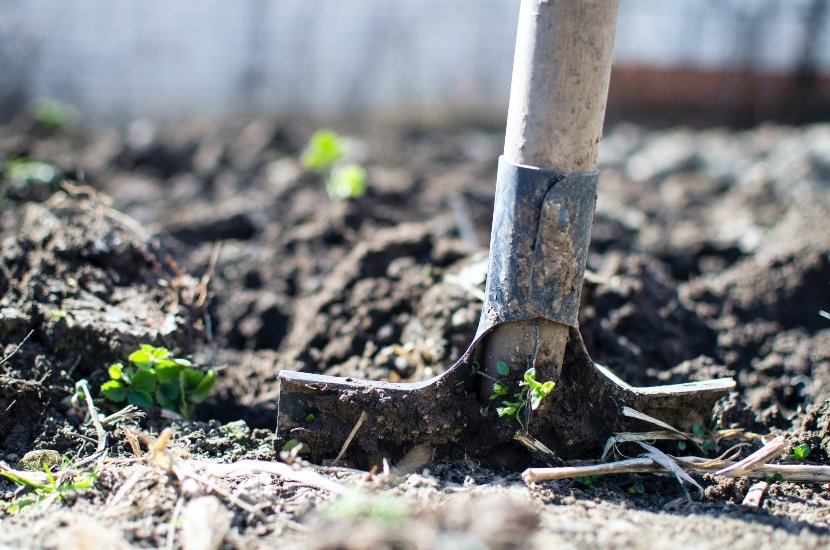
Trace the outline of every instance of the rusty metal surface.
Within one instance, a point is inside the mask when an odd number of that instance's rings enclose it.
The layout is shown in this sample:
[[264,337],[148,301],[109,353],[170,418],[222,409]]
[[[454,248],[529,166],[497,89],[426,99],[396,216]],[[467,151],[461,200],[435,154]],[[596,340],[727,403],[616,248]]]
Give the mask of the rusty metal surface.
[[554,171],[516,165],[501,158],[499,164],[489,266],[485,293],[486,297],[477,336],[504,322],[541,318],[573,327],[577,325],[579,302],[596,200],[598,171],[567,175]]
[[[295,439],[308,444],[312,458],[323,460],[336,456],[363,413],[368,413],[351,442],[345,457],[346,463],[363,466],[377,464],[382,457],[395,461],[417,448],[431,449],[435,456],[452,457],[471,456],[502,467],[517,467],[530,457],[511,441],[519,426],[513,421],[496,415],[494,402],[482,401],[476,391],[476,371],[472,356],[468,353],[442,375],[419,383],[394,384],[283,371],[280,375],[282,387],[279,405],[278,434],[281,440]],[[599,450],[610,435],[634,423],[620,414],[622,405],[626,405],[661,419],[681,429],[688,429],[707,418],[715,402],[735,387],[731,379],[646,388],[631,387],[610,375],[591,361],[578,330],[572,327],[566,351],[565,367],[553,393],[530,418],[529,432],[564,459],[581,457]]]

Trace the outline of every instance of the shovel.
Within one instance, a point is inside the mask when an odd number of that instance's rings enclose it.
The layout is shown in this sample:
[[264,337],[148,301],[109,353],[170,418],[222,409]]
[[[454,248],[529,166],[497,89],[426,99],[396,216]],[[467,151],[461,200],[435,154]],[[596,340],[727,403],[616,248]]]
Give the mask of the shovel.
[[[577,315],[596,199],[598,176],[596,162],[609,83],[618,0],[521,0],[504,154],[499,161],[485,300],[476,336],[462,358],[438,377],[415,383],[390,383],[281,371],[277,429],[280,439],[304,442],[314,460],[341,458],[360,466],[378,464],[383,459],[398,460],[415,450],[428,450],[430,458],[472,456],[497,465],[514,467],[529,455],[513,439],[563,459],[576,458],[599,448],[623,424],[622,408],[626,406],[683,429],[707,420],[715,402],[736,386],[732,379],[642,388],[632,387],[590,360],[578,329]],[[510,418],[496,414],[503,396],[493,395],[495,379],[512,395],[530,371],[536,383],[555,382],[552,393]]]

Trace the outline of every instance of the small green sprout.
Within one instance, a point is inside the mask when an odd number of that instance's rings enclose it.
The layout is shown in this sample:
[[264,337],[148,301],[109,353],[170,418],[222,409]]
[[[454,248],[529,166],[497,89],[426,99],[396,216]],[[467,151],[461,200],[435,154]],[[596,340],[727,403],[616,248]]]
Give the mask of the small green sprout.
[[764,479],[767,483],[772,484],[779,483],[784,481],[784,477],[782,473],[780,472],[775,472],[774,474],[765,476],[765,479]]
[[206,399],[216,380],[216,373],[212,370],[204,372],[193,367],[191,362],[185,359],[172,357],[170,351],[165,348],[143,344],[129,356],[130,367],[126,367],[121,363],[111,364],[108,370],[110,380],[101,385],[101,391],[106,398],[114,402],[126,402],[139,407],[148,407],[157,405],[165,409],[178,412],[185,418],[190,418],[196,406]]
[[54,320],[61,320],[66,319],[67,315],[67,312],[62,310],[54,310],[49,312],[49,316]]
[[68,473],[55,475],[48,466],[44,466],[43,470],[46,474],[46,482],[40,482],[25,476],[6,471],[0,472],[0,476],[5,477],[20,487],[28,489],[28,493],[18,498],[4,509],[7,513],[14,514],[29,506],[36,505],[47,501],[62,500],[70,493],[80,492],[91,489],[97,479],[97,475],[91,471],[76,473]]
[[712,438],[709,430],[703,425],[696,424],[692,426],[692,432],[696,437],[701,438],[706,438],[701,445],[701,449],[706,453],[710,453],[715,451],[715,443]]
[[791,449],[791,458],[797,461],[803,461],[807,459],[810,455],[811,449],[809,445],[805,443],[803,443],[796,446]]
[[493,385],[492,391],[494,391],[490,397],[491,400],[494,400],[500,397],[506,396],[508,393],[508,389],[504,382],[500,381],[496,381]]
[[283,446],[281,450],[284,452],[290,453],[292,450],[297,449],[296,452],[298,454],[305,451],[309,451],[310,449],[308,445],[295,439],[289,439]]
[[73,107],[65,103],[51,99],[38,101],[33,110],[33,115],[38,124],[48,129],[56,131],[64,131],[70,129],[75,123],[77,119],[77,112]]
[[37,185],[43,185],[56,188],[63,176],[61,172],[51,164],[28,157],[15,157],[8,159],[5,163],[5,178],[10,182],[12,186],[18,189],[22,189]]
[[[511,418],[517,421],[523,430],[525,426],[521,418],[521,413],[530,403],[530,409],[528,412],[538,409],[544,399],[552,392],[555,387],[555,382],[549,381],[543,383],[536,380],[535,368],[528,368],[523,375],[523,380],[519,383],[521,390],[513,395],[513,402],[506,399],[502,401],[502,406],[496,409],[497,414],[501,417]],[[494,393],[496,389],[494,384]]]
[[502,361],[498,361],[496,364],[496,368],[498,373],[502,376],[508,376],[510,372],[509,366],[508,366],[506,362]]
[[316,416],[312,413],[310,413],[306,415],[305,420],[308,423],[312,423],[316,420]]
[[338,134],[330,130],[318,130],[311,137],[300,158],[302,165],[308,170],[312,170],[325,175],[325,189],[330,199],[337,201],[360,198],[365,195],[367,186],[366,170],[359,164],[335,165],[342,160],[346,152],[346,146]]
[[306,169],[318,171],[325,171],[331,168],[333,164],[340,160],[345,153],[345,148],[341,139],[338,134],[330,130],[318,130],[311,137],[301,156],[301,163]]
[[683,451],[686,449],[687,445],[686,441],[682,440],[678,441],[677,442],[677,447],[679,451]]
[[552,381],[547,381],[543,383],[539,382],[535,379],[535,368],[530,368],[524,373],[522,385],[527,386],[531,406],[531,410],[536,410],[540,406],[543,399],[549,395],[553,390],[556,384]]
[[326,181],[325,188],[327,193],[331,199],[337,201],[349,199],[356,199],[365,195],[367,186],[366,181],[366,171],[362,166],[355,164],[351,164],[334,169]]
[[629,494],[645,494],[645,487],[643,481],[639,479],[634,473],[628,475],[628,481],[632,484],[626,489]]
[[595,489],[598,478],[597,476],[586,476],[577,478],[575,480],[585,487],[589,489]]
[[407,502],[402,499],[381,495],[375,496],[357,492],[348,492],[333,500],[325,509],[326,516],[333,519],[365,520],[376,521],[382,523],[397,523],[403,521],[411,515]]

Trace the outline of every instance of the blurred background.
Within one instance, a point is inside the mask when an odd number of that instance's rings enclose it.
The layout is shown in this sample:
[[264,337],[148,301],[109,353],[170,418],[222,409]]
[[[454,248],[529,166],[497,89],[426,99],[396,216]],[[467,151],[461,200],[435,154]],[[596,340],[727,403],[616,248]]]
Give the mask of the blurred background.
[[[156,119],[197,115],[219,120],[265,114],[282,117],[401,119],[422,122],[503,122],[508,99],[518,0],[239,0],[231,2],[223,0],[0,0],[0,120],[12,117],[32,98],[54,98],[76,107],[84,121],[93,125],[124,122],[138,116]],[[746,126],[770,119],[798,123],[826,118],[830,112],[830,11],[827,0],[622,0],[619,20],[615,66],[609,102],[609,122],[622,119],[661,124],[683,123]]]

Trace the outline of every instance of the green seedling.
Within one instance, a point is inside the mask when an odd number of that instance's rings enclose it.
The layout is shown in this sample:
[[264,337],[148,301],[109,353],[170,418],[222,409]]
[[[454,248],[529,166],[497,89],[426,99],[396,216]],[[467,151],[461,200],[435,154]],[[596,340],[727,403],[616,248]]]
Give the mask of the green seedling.
[[110,380],[101,386],[101,391],[106,398],[114,402],[126,402],[139,407],[148,407],[157,405],[165,409],[177,412],[185,418],[190,418],[196,406],[207,398],[216,380],[216,373],[212,369],[205,372],[192,366],[191,362],[185,359],[172,357],[170,351],[165,348],[143,344],[128,357],[129,367],[119,363],[111,364],[108,370]]
[[706,438],[701,445],[701,449],[706,453],[710,453],[715,451],[715,444],[712,438],[709,430],[703,425],[696,424],[692,426],[692,432],[696,437],[701,438]]
[[768,483],[771,484],[779,483],[784,481],[784,475],[780,472],[775,472],[774,474],[765,476],[764,480]]
[[585,476],[583,477],[576,478],[577,483],[578,482],[586,488],[591,490],[595,489],[598,480],[598,476]]
[[362,166],[355,164],[352,164],[334,169],[326,181],[325,188],[328,195],[331,199],[337,201],[349,199],[356,199],[365,195],[367,186],[366,181],[366,171]]
[[52,319],[57,321],[60,320],[66,319],[67,315],[66,311],[60,310],[54,310],[49,312],[49,315]]
[[338,134],[330,130],[318,130],[311,137],[300,158],[302,165],[309,170],[321,171],[321,172],[329,170],[336,162],[342,158],[345,153],[345,147],[341,139]]
[[62,178],[62,173],[56,168],[48,163],[27,157],[14,157],[9,159],[5,163],[5,169],[4,173],[5,177],[14,188],[22,189],[38,185],[48,186],[56,189]]
[[491,400],[495,400],[499,398],[499,397],[503,397],[508,395],[508,387],[501,381],[497,381],[493,383],[492,393],[490,397]]
[[[525,425],[521,418],[521,413],[526,410],[529,416],[530,411],[537,410],[545,398],[552,392],[555,387],[554,382],[548,381],[543,383],[536,380],[535,368],[528,368],[523,375],[523,379],[519,384],[520,388],[519,392],[514,393],[512,401],[506,399],[502,401],[502,406],[496,409],[498,416],[515,419],[524,430]],[[527,410],[528,404],[530,405],[529,411]]]
[[306,452],[311,449],[306,444],[295,439],[289,439],[283,446],[281,450],[290,453],[292,450],[297,449],[296,453]]
[[345,520],[366,520],[384,523],[396,523],[406,519],[411,515],[408,505],[403,499],[380,495],[376,496],[368,495],[357,492],[348,492],[332,501],[325,510],[326,516],[332,519]]
[[626,489],[629,494],[645,494],[645,487],[643,481],[637,478],[636,474],[628,474],[628,481],[632,484]]
[[41,100],[34,106],[33,113],[35,119],[39,125],[50,130],[59,131],[64,131],[70,129],[75,123],[77,119],[77,113],[73,107],[57,100]]
[[338,162],[342,160],[346,152],[346,146],[338,134],[330,130],[319,130],[312,135],[300,158],[302,165],[308,170],[319,172],[325,176],[325,189],[330,199],[337,201],[360,198],[365,195],[367,187],[366,171],[362,166],[355,164],[336,166]]
[[792,448],[790,455],[791,459],[798,461],[803,461],[807,459],[810,455],[811,450],[809,444],[803,443]]
[[53,474],[50,467],[46,466],[42,469],[46,474],[46,482],[42,482],[10,472],[0,472],[0,475],[6,478],[22,488],[27,489],[28,493],[16,499],[4,509],[7,513],[14,514],[30,506],[52,501],[65,499],[68,494],[81,492],[92,488],[98,476],[91,471],[76,473]]

